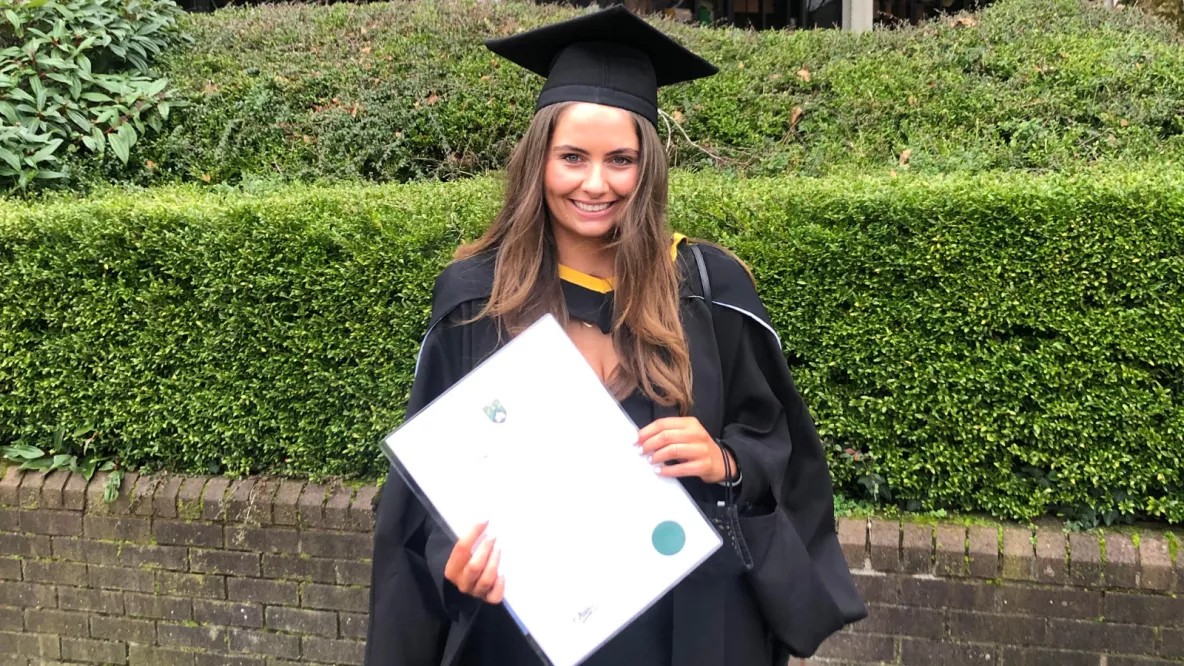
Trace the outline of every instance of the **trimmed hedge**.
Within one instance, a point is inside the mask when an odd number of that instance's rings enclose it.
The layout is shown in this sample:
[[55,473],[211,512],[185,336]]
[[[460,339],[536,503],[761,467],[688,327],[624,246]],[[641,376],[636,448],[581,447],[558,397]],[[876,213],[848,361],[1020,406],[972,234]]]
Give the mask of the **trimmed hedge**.
[[[720,76],[662,91],[662,107],[681,120],[687,136],[672,129],[672,161],[682,168],[710,167],[751,175],[818,175],[852,171],[885,173],[905,161],[912,170],[932,173],[1000,169],[1059,170],[1098,162],[1184,159],[1184,45],[1169,25],[1134,10],[1116,12],[1076,0],[999,0],[979,15],[857,36],[833,30],[766,32],[700,28],[663,22],[662,27],[722,67]],[[228,9],[188,19],[193,48],[165,54],[164,74],[183,92],[190,106],[175,111],[170,131],[137,144],[128,170],[113,162],[76,164],[75,175],[83,181],[126,180],[143,184],[171,181],[236,182],[264,177],[306,181],[451,179],[500,168],[527,124],[541,80],[492,56],[481,45],[482,39],[572,16],[579,10],[519,1],[403,0],[376,4],[286,5]],[[717,164],[686,137],[722,159]]]
[[[1002,517],[1030,517],[1061,508],[1069,515],[1148,516],[1184,522],[1184,171],[1035,176],[1019,174],[904,178],[731,180],[720,176],[680,174],[674,179],[672,217],[680,231],[724,242],[752,263],[797,377],[831,452],[839,490],[859,497],[862,479],[883,476],[895,500],[916,508],[980,510]],[[450,184],[282,189],[273,192],[216,194],[188,187],[106,195],[98,200],[0,205],[0,441],[48,442],[56,429],[99,431],[92,445],[131,462],[188,471],[375,474],[383,470],[375,440],[400,420],[428,310],[432,278],[457,243],[476,234],[498,207],[498,182],[482,177]]]

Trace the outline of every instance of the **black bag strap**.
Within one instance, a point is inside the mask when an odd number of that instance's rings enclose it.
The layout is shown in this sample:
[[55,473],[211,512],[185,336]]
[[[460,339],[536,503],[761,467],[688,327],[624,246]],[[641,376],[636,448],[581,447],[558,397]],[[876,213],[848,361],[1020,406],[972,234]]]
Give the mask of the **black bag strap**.
[[709,315],[711,310],[709,306],[713,303],[710,280],[701,251],[697,244],[691,244],[690,248],[693,254],[698,270],[701,284],[702,296],[708,305],[708,309]]

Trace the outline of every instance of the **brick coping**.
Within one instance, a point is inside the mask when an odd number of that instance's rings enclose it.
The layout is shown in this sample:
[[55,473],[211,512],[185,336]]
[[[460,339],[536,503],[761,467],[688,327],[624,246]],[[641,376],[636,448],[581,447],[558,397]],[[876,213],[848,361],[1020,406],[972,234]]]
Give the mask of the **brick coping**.
[[[1136,536],[1129,530],[1099,530],[1069,533],[1058,527],[1011,524],[969,526],[943,520],[931,523],[847,517],[837,519],[838,536],[845,557],[855,574],[900,573],[935,577],[1017,581],[1095,589],[1140,590],[1172,594],[1184,591],[1184,555],[1175,551],[1171,529],[1141,529]],[[365,533],[372,532],[378,485],[321,484],[273,477],[256,477],[234,480],[219,476],[149,475],[126,474],[119,497],[111,504],[102,499],[107,473],[98,473],[88,482],[80,475],[67,472],[20,472],[14,464],[0,479],[0,508],[16,509],[17,514],[84,512],[89,515],[111,515],[267,526],[271,525]]]

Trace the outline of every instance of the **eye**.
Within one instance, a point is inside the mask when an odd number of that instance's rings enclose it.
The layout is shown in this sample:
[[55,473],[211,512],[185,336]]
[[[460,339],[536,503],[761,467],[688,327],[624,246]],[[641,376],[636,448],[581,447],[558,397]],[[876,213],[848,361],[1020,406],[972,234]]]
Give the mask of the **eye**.
[[581,159],[579,155],[574,153],[568,153],[561,156],[561,160],[573,164],[578,163]]
[[612,159],[613,164],[620,166],[626,166],[631,165],[635,162],[632,158],[623,156],[617,156]]

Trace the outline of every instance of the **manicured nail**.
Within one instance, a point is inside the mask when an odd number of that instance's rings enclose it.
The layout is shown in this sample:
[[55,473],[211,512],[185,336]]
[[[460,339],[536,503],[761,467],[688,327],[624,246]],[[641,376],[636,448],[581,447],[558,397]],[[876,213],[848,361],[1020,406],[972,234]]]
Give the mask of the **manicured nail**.
[[653,470],[655,474],[660,475],[662,474],[662,471],[661,466],[654,466]]

